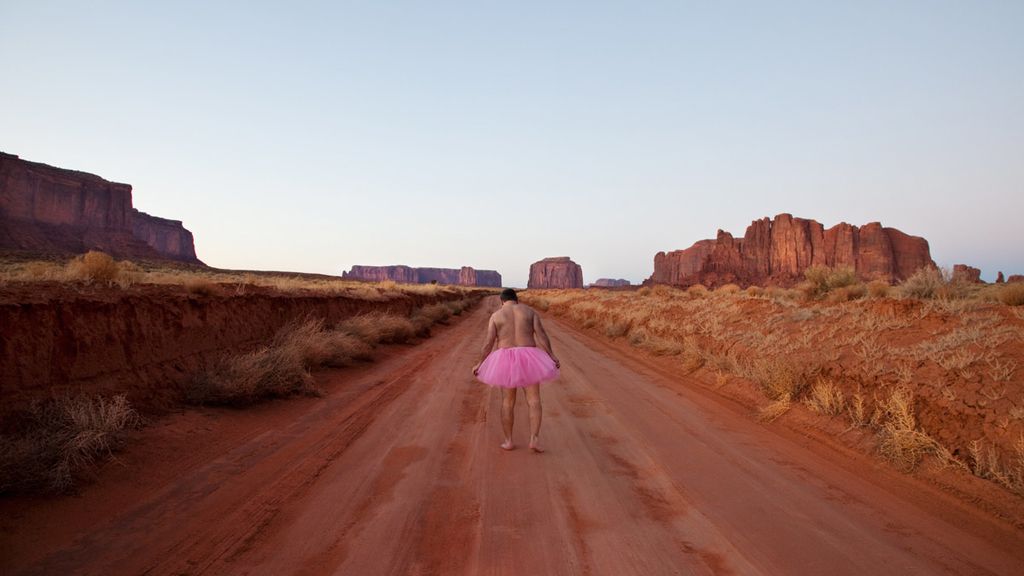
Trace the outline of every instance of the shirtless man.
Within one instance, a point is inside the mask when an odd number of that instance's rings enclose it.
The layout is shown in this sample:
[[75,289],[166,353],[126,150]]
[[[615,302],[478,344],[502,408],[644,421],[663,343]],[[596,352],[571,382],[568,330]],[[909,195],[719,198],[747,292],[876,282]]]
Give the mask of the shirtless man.
[[538,453],[543,452],[539,445],[539,435],[542,413],[539,388],[541,382],[558,378],[560,363],[553,353],[550,342],[538,314],[528,306],[518,303],[516,292],[506,288],[501,294],[502,307],[490,316],[487,330],[486,341],[482,349],[481,360],[473,368],[473,374],[485,383],[502,389],[502,408],[501,415],[504,438],[501,449],[514,450],[512,435],[517,388],[524,388],[529,409],[531,432],[529,446],[532,451]]

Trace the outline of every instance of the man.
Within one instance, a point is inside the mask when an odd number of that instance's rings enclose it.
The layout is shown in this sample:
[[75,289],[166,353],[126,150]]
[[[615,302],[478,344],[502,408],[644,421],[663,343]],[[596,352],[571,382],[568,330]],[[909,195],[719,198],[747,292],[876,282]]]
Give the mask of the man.
[[529,447],[533,452],[540,453],[544,451],[538,446],[542,412],[539,391],[539,383],[558,378],[560,363],[553,353],[550,342],[538,314],[528,306],[519,303],[515,289],[506,289],[499,295],[503,306],[489,318],[485,343],[482,349],[481,360],[473,368],[473,374],[486,384],[502,388],[502,408],[501,415],[504,438],[501,448],[505,450],[514,450],[512,435],[517,388],[524,388],[529,409],[531,432]]

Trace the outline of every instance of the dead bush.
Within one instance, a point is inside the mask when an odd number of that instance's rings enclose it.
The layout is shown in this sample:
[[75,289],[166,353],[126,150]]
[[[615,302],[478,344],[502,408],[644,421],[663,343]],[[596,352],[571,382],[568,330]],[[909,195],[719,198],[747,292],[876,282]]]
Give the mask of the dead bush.
[[874,280],[867,285],[867,293],[872,298],[885,298],[889,296],[891,289],[889,283],[882,280]]
[[221,293],[219,285],[207,279],[199,277],[187,278],[183,283],[185,290],[190,294],[209,296],[214,296]]
[[[395,315],[379,313],[372,313],[358,315],[343,321],[337,325],[337,330],[356,336],[364,342],[372,346],[381,343],[405,343],[415,336],[417,329],[411,319]],[[428,314],[422,314],[421,318],[429,318]]]
[[808,407],[814,411],[824,415],[833,416],[842,413],[845,407],[845,400],[841,389],[837,386],[831,380],[819,377],[811,389],[807,399],[805,401]]
[[801,285],[801,291],[809,298],[819,298],[837,289],[854,285],[858,283],[857,275],[853,268],[849,267],[833,268],[821,266],[812,266],[803,271],[806,282]]
[[862,284],[858,283],[833,289],[829,291],[826,297],[827,301],[833,303],[840,303],[858,299],[864,297],[867,291],[866,287]]
[[898,289],[901,295],[908,298],[929,299],[934,298],[946,281],[941,270],[930,266],[926,266],[919,269],[902,283]]
[[740,293],[741,289],[738,285],[733,283],[729,283],[722,286],[716,289],[714,293],[719,294],[730,295]]
[[976,476],[996,482],[1020,495],[1024,495],[1024,435],[1020,435],[1015,443],[1014,448],[1014,453],[1005,465],[994,447],[986,450],[980,441],[974,440],[969,446],[972,463],[971,470]]
[[36,404],[31,407],[20,434],[0,437],[0,493],[43,489],[57,491],[67,490],[83,474],[92,470],[100,460],[110,455],[122,446],[128,430],[141,426],[141,420],[123,394],[110,398],[66,397]]
[[94,282],[104,282],[110,285],[116,281],[120,273],[120,266],[110,255],[97,251],[90,251],[75,258],[67,264],[66,272],[68,279],[84,281],[88,283]]
[[626,335],[630,329],[630,322],[627,320],[615,319],[611,319],[606,322],[605,329],[606,335],[611,338],[617,338]]
[[692,298],[702,298],[707,296],[709,292],[706,286],[700,284],[696,284],[691,286],[687,290],[687,294]]
[[1004,304],[1010,306],[1019,306],[1024,305],[1024,283],[1012,283],[1008,284],[1004,284],[1000,289],[997,295],[999,301]]
[[914,470],[925,455],[943,453],[935,440],[917,428],[913,407],[913,393],[905,387],[897,387],[891,392],[890,396],[881,402],[878,408],[879,412],[877,420],[880,424],[879,437],[879,453],[887,460],[899,469],[906,471]]
[[746,290],[746,294],[751,297],[760,297],[764,296],[765,292],[765,288],[758,286],[749,286]]
[[775,358],[756,360],[749,370],[749,375],[761,388],[764,394],[771,400],[778,400],[786,397],[793,401],[800,398],[808,386],[808,376],[806,372],[793,362],[787,359],[776,357]]

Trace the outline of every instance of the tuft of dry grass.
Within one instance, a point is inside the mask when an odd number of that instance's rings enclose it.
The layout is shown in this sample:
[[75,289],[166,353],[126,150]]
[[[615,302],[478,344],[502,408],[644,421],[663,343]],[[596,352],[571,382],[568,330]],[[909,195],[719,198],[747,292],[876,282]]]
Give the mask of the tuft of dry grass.
[[770,422],[775,420],[785,413],[791,408],[792,400],[788,395],[783,395],[764,406],[759,409],[758,414],[759,421]]
[[799,288],[808,299],[819,298],[837,289],[858,284],[858,278],[853,268],[849,267],[833,268],[821,266],[811,266],[804,271],[805,282]]
[[783,357],[756,360],[749,369],[748,374],[760,387],[765,396],[772,400],[779,400],[786,397],[792,400],[799,399],[807,387],[807,374],[795,363]]
[[1024,283],[1012,283],[1001,286],[997,295],[998,300],[1002,303],[1009,306],[1020,306],[1024,305]]
[[689,287],[686,292],[692,298],[702,298],[707,296],[709,292],[706,286],[700,284],[696,284]]
[[882,456],[896,467],[904,471],[914,470],[926,454],[938,454],[945,452],[934,439],[918,429],[913,408],[913,394],[908,388],[900,386],[894,389],[889,396],[880,403],[876,420],[880,424],[879,435],[879,451]]
[[75,258],[68,263],[66,269],[66,275],[68,279],[89,282],[103,282],[111,285],[117,280],[121,270],[117,262],[108,254],[97,251],[90,251],[85,254]]
[[816,412],[829,416],[834,416],[843,412],[846,406],[845,399],[842,390],[831,380],[819,377],[815,383],[811,388],[809,395],[805,402],[809,408]]
[[630,331],[630,323],[628,320],[616,319],[609,319],[605,325],[605,334],[611,338],[616,338],[624,336]]
[[183,283],[184,288],[188,293],[197,295],[212,296],[219,295],[221,292],[219,285],[206,279],[197,277],[186,279]]
[[[417,327],[411,319],[394,315],[378,313],[371,313],[358,315],[343,321],[337,325],[336,329],[341,332],[350,334],[357,337],[364,342],[372,346],[381,343],[405,343],[414,337],[417,332]],[[421,318],[430,318],[429,313],[423,313]]]
[[717,294],[732,295],[741,292],[741,288],[736,284],[730,283],[722,286],[713,291]]
[[141,420],[123,394],[109,398],[100,397],[68,396],[33,405],[19,436],[0,436],[0,493],[18,491],[43,490],[64,491],[72,487],[76,479],[95,468],[97,464],[122,446],[128,431],[141,426]]
[[976,476],[996,482],[1018,494],[1024,496],[1024,435],[1020,435],[1015,443],[1013,453],[1005,465],[995,448],[984,449],[983,444],[978,440],[972,441],[969,447],[972,463],[971,470]]
[[867,294],[872,298],[885,298],[889,296],[892,288],[889,283],[882,280],[874,280],[867,284]]

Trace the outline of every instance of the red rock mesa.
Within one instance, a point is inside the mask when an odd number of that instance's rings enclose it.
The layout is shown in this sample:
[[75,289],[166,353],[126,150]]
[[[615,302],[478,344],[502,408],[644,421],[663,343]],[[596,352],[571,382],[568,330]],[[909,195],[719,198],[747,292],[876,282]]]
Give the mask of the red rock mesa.
[[95,175],[23,160],[15,155],[0,153],[0,250],[48,254],[80,253],[93,249],[101,250],[118,257],[131,258],[170,259],[200,264],[195,253],[193,236],[180,222],[152,216],[134,209],[132,203],[132,188],[129,184],[114,183]]
[[500,273],[493,270],[477,270],[471,267],[465,266],[458,269],[436,268],[415,268],[403,265],[387,266],[374,266],[354,265],[350,270],[341,274],[344,279],[375,281],[391,280],[396,282],[413,284],[420,283],[431,283],[472,286],[502,287],[502,280]]
[[620,279],[615,279],[601,278],[594,282],[591,286],[598,287],[627,287],[631,285],[630,280]]
[[980,269],[963,264],[957,264],[953,266],[952,274],[953,278],[964,282],[975,283],[980,283],[982,282],[980,277],[981,273]]
[[568,257],[550,257],[531,264],[528,284],[528,288],[583,288],[582,268]]
[[764,285],[768,284],[789,285],[801,280],[804,270],[811,266],[852,267],[862,279],[904,280],[923,266],[934,266],[926,240],[874,222],[858,227],[843,222],[826,230],[816,221],[793,217],[789,214],[780,214],[773,219],[765,218],[753,221],[741,239],[719,229],[716,240],[701,240],[685,250],[658,253],[654,259],[654,274],[645,282],[687,286],[694,284],[719,285],[729,283]]

